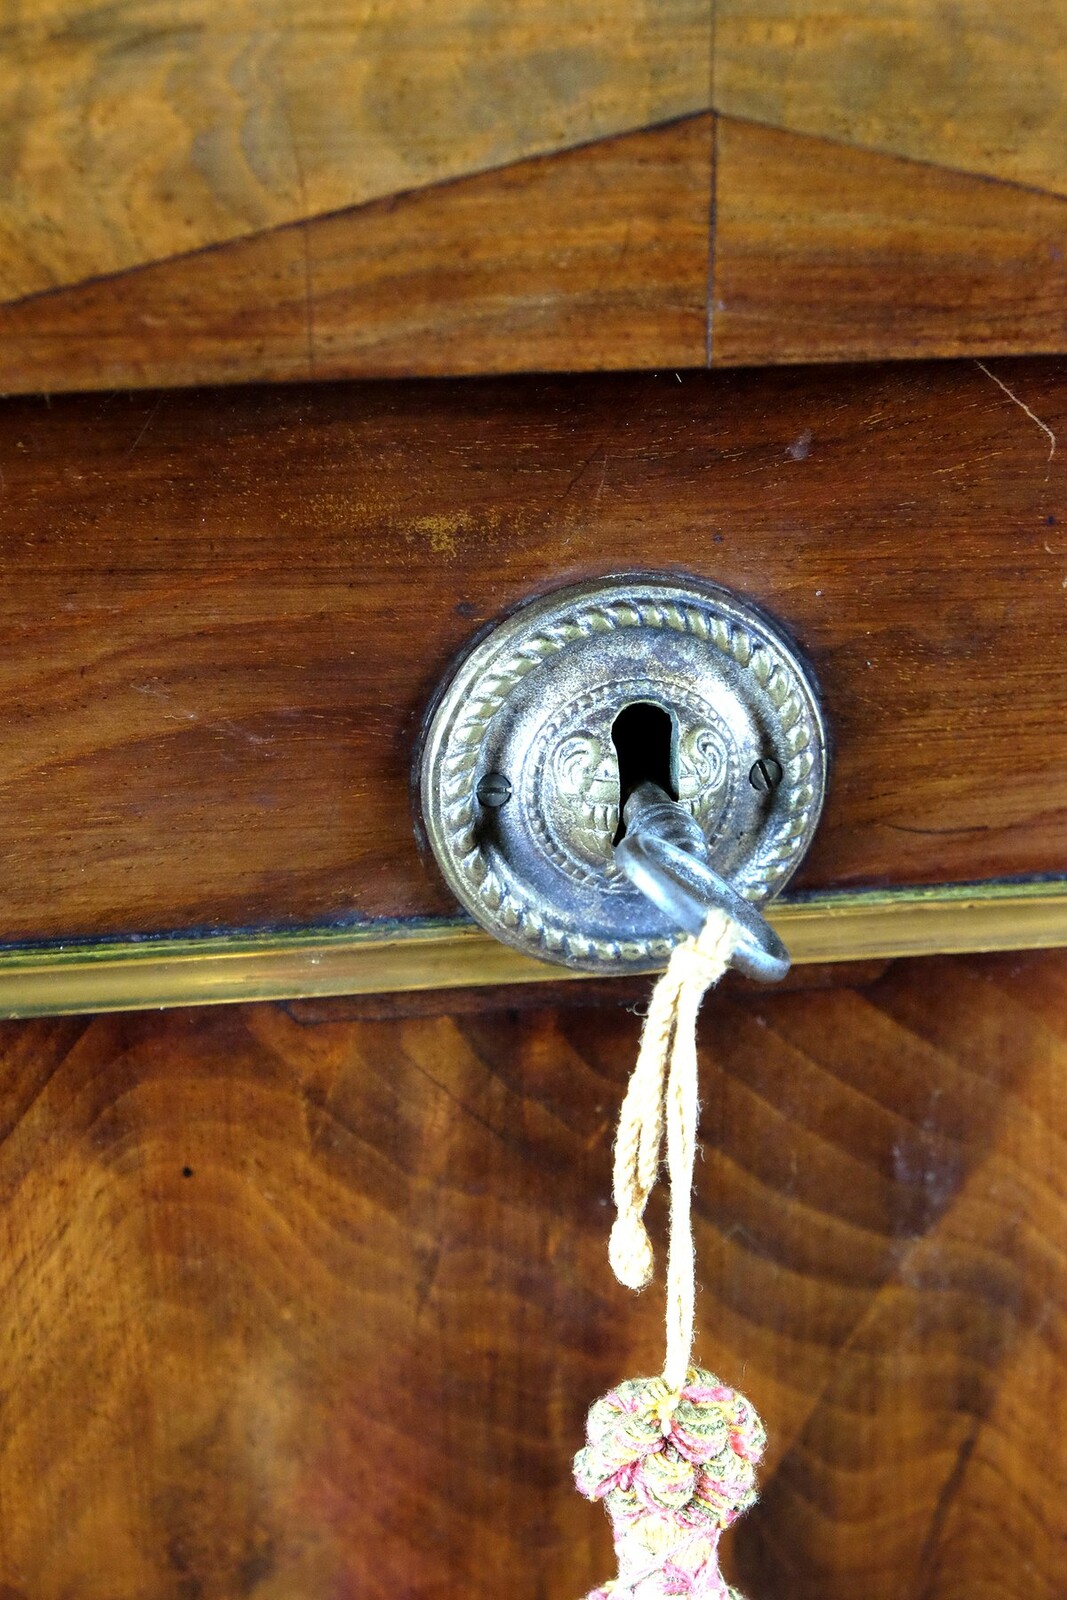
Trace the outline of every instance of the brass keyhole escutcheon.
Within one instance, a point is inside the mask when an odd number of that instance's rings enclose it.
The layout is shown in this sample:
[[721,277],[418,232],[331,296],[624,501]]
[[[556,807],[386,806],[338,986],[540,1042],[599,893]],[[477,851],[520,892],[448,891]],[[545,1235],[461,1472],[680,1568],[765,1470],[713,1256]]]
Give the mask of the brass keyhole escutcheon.
[[656,783],[698,825],[715,870],[752,906],[762,905],[782,888],[804,855],[819,819],[827,774],[826,733],[812,676],[783,632],[763,614],[716,584],[672,576],[634,575],[558,590],[515,611],[474,646],[443,690],[425,732],[420,774],[421,807],[427,835],[443,874],[461,904],[490,932],[531,955],[596,972],[645,970],[663,963],[681,932],[633,886],[614,857],[627,792],[644,781]]

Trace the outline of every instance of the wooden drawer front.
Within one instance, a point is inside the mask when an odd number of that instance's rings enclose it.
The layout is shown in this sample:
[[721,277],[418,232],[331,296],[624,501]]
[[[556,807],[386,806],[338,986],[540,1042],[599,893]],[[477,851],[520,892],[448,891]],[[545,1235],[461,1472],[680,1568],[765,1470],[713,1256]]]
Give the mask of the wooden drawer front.
[[774,612],[815,662],[836,747],[826,818],[795,888],[809,892],[897,889],[1060,875],[1067,859],[1067,725],[1061,711],[1067,661],[1064,454],[1052,448],[1067,419],[1067,371],[1059,362],[827,371],[342,386],[10,401],[0,410],[4,757],[0,794],[0,931],[8,943],[348,925],[447,916],[455,910],[415,843],[408,779],[422,711],[449,662],[479,628],[530,594],[577,578],[640,566],[687,571],[725,583]]

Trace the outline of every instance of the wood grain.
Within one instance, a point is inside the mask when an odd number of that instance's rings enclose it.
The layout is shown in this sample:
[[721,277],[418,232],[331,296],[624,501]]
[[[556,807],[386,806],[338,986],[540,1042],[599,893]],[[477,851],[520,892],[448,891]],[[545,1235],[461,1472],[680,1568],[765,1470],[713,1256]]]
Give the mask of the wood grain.
[[1067,349],[1067,200],[724,117],[717,119],[715,264],[711,322],[711,356],[715,365],[997,353]]
[[0,299],[7,299],[127,268],[401,191],[708,108],[709,0],[569,0],[565,6],[545,0],[234,0],[136,0],[106,8],[87,0],[37,0],[12,14],[0,53],[0,123],[7,131],[0,148]]
[[[1067,342],[1067,200],[729,118],[703,116],[601,142],[152,265],[119,276],[0,306],[0,385],[9,392],[333,377],[700,366],[725,365],[1062,350]],[[709,216],[714,209],[714,273],[709,307]],[[716,126],[715,205],[711,208],[712,126]]]
[[708,219],[711,190],[711,118],[704,116],[513,166],[139,269],[119,277],[0,307],[0,389],[21,392],[335,376],[704,365],[707,335]]
[[479,628],[532,593],[576,579],[643,565],[713,577],[773,611],[815,662],[837,750],[827,812],[801,881],[807,888],[948,882],[1060,872],[1067,850],[1067,731],[1061,711],[1067,630],[1057,626],[1067,577],[1065,458],[1042,429],[1067,429],[1067,371],[1057,362],[706,375],[339,386],[9,401],[0,413],[1,682],[8,736],[0,748],[0,925],[5,940],[330,923],[453,909],[415,844],[408,781],[421,716],[442,673]]
[[[606,1519],[573,1492],[568,1469],[588,1403],[621,1375],[656,1370],[662,1357],[661,1288],[637,1299],[614,1284],[606,1259],[611,1130],[636,1040],[638,1019],[603,995],[599,1007],[429,1014],[378,1020],[340,1007],[255,1007],[0,1027],[0,1184],[4,1423],[0,1439],[0,1583],[13,1598],[288,1600],[320,1596],[572,1600],[610,1572]],[[699,1352],[726,1380],[742,1383],[769,1423],[763,1502],[729,1535],[727,1561],[747,1594],[808,1599],[1055,1600],[1067,1587],[1064,1194],[1062,1148],[1067,1129],[1067,962],[1062,955],[909,963],[856,987],[712,998],[702,1024],[703,1159],[698,1163]],[[663,1204],[652,1219],[662,1257]]]
[[[0,334],[0,392],[24,392],[311,378],[678,367],[728,364],[1055,352],[1064,350],[1067,164],[1067,14],[1048,0],[1023,0],[1007,14],[997,0],[857,0],[843,9],[737,0],[708,1],[518,0],[342,0],[324,9],[319,0],[141,0],[104,10],[87,0],[45,0],[9,25],[0,58]],[[721,119],[714,206],[709,108]],[[709,304],[708,254],[718,263]]]
[[969,0],[963,5],[944,5],[941,0],[850,0],[847,5],[814,4],[809,0],[715,0],[714,109],[777,127],[1067,194],[1067,12],[1053,0],[1021,0],[1008,7],[996,0]]

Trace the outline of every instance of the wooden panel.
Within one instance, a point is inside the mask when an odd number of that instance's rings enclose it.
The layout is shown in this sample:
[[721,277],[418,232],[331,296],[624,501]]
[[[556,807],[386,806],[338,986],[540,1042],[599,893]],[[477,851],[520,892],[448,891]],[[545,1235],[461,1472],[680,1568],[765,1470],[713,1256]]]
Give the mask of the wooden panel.
[[596,573],[673,565],[722,581],[776,613],[816,663],[838,752],[827,812],[801,881],[809,888],[958,881],[1060,871],[1067,851],[1067,727],[1061,713],[1067,630],[1055,626],[1067,579],[1063,451],[1051,456],[1049,433],[1067,427],[1067,371],[1054,362],[980,368],[974,364],[860,370],[337,387],[8,402],[0,413],[1,684],[8,736],[0,750],[0,924],[5,939],[303,924],[447,912],[451,904],[415,847],[409,801],[410,764],[422,710],[453,655],[486,622],[534,591]]
[[1007,7],[1001,0],[968,0],[962,5],[945,5],[942,0],[854,0],[833,6],[801,0],[716,0],[714,109],[776,126],[1067,194],[1067,10],[1055,0],[1021,0]]
[[[828,10],[800,0],[720,0],[712,29],[712,0],[545,1],[322,0],[140,0],[104,10],[87,0],[44,0],[9,26],[0,60],[0,248],[0,391],[9,392],[335,377],[675,367],[721,364],[1063,351],[1067,246],[1060,195],[1067,195],[1067,12],[1047,0],[1023,0],[1007,14],[997,0],[860,0]],[[707,120],[710,106],[725,116],[715,206]],[[719,261],[709,308],[708,251]]]
[[[588,1402],[623,1374],[655,1371],[663,1355],[660,1287],[637,1299],[613,1283],[606,1259],[612,1127],[639,1024],[622,1006],[372,1019],[365,1002],[9,1025],[0,1030],[4,1427],[0,1436],[0,1586],[35,1600],[166,1600],[189,1593],[229,1600],[327,1596],[571,1600],[610,1571],[606,1519],[573,1492],[568,1471]],[[814,1600],[1052,1599],[1067,1589],[1064,1193],[1062,1149],[1067,1130],[1067,966],[1063,956],[931,962],[895,968],[863,987],[713,998],[703,1024],[704,1159],[698,1162],[699,1353],[754,1398],[770,1428],[764,1499],[726,1541],[733,1576],[749,1595]]]
[[724,117],[717,124],[715,261],[711,354],[715,364],[862,359],[877,354],[900,357],[1067,349],[1067,200]]
[[[698,117],[412,194],[0,308],[0,381],[9,392],[325,377],[704,365],[709,337],[707,294],[712,118]],[[717,365],[1064,349],[1067,341],[1067,200],[727,118],[717,119],[715,270],[710,320],[711,360]]]
[[0,298],[6,299],[126,268],[367,200],[708,108],[709,0],[567,0],[509,0],[506,5],[467,0],[140,0],[106,8],[90,0],[37,0],[13,14],[0,53],[0,121],[8,130],[1,159]]
[[704,116],[404,196],[86,285],[0,308],[0,386],[11,392],[323,376],[703,365],[705,361],[712,120]]

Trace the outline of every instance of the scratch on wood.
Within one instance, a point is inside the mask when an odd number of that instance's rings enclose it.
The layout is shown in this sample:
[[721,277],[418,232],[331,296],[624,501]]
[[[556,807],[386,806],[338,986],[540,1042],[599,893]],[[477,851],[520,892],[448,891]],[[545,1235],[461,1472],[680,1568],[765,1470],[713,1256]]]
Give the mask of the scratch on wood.
[[161,407],[164,396],[160,394],[148,414],[140,430],[126,453],[128,457],[133,454],[139,446]]
[[1010,387],[981,361],[976,359],[976,365],[1039,427],[1049,440],[1048,463],[1050,466],[1056,452],[1057,441],[1053,430],[1041,419],[1014,393]]

